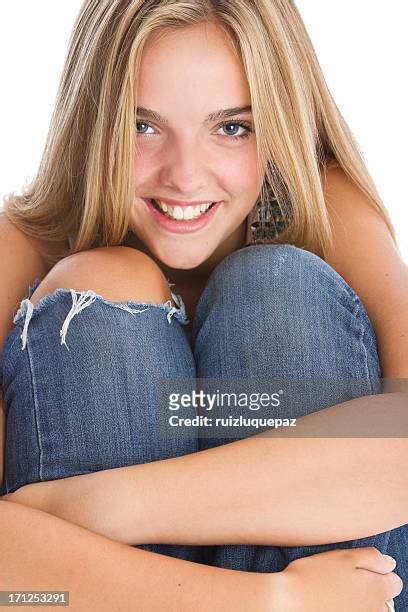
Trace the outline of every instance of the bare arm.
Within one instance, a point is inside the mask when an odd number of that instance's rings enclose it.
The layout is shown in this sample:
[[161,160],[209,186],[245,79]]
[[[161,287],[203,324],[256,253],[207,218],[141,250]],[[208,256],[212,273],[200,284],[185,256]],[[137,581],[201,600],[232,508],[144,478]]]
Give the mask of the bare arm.
[[[140,523],[144,524],[143,542],[218,544],[304,545],[321,544],[358,538],[383,532],[408,522],[408,479],[406,471],[408,456],[408,438],[286,438],[255,436],[250,438],[186,456],[106,472],[106,480],[101,472],[98,489],[95,520],[108,520],[115,536],[128,542],[138,542]],[[346,423],[353,409],[359,413],[366,412],[367,420],[373,417],[372,404],[376,403],[388,416],[405,414],[408,403],[406,395],[393,394],[359,399],[301,418],[306,436],[317,422],[324,428],[337,413]]]
[[[322,544],[364,537],[393,529],[408,522],[408,478],[406,472],[408,453],[408,438],[284,438],[282,433],[256,436],[192,454],[145,464],[113,469],[53,481],[26,485],[5,498],[40,508],[125,543],[221,544],[302,545]],[[359,398],[298,419],[299,435],[324,435],[335,430],[341,435],[357,426],[353,415],[358,415],[361,426],[369,422],[389,435],[407,428],[407,394],[396,393]]]
[[385,602],[397,596],[402,590],[402,581],[394,571],[395,561],[371,547],[326,552],[294,561],[281,572],[260,574],[212,567],[128,547],[36,510],[15,504],[0,502],[0,590],[40,590],[69,591],[69,604],[71,612],[103,612],[136,610],[140,612],[211,612],[279,612],[289,610],[316,611],[316,592],[322,609],[336,612],[357,608],[362,611],[385,609]]
[[113,541],[40,511],[10,502],[0,502],[0,590],[69,590],[70,608],[73,612],[88,612],[93,609],[102,612],[137,610],[141,612],[177,612],[195,610],[203,612],[213,611],[234,612],[253,610],[257,612],[267,612],[276,609],[271,595],[279,574],[271,575],[242,572],[211,567],[133,548]]

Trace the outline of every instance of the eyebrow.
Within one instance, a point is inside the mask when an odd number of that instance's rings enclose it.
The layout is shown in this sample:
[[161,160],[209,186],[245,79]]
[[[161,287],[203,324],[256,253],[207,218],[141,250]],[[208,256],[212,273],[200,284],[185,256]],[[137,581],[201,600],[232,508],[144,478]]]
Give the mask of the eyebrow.
[[[205,118],[204,123],[207,123],[222,119],[226,119],[239,114],[252,113],[252,108],[249,104],[248,106],[235,107],[227,109],[221,109],[210,114]],[[168,125],[169,123],[168,119],[162,116],[155,111],[148,109],[144,107],[137,107],[136,111],[137,115],[141,118],[152,120]]]

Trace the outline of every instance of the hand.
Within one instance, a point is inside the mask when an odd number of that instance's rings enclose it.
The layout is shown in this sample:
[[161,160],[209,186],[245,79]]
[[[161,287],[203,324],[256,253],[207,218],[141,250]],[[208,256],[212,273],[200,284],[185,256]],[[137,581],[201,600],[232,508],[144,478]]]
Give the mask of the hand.
[[319,609],[335,612],[386,612],[393,610],[392,599],[401,593],[403,584],[399,576],[392,571],[395,567],[395,562],[373,547],[364,547],[341,550],[334,550],[298,559],[290,563],[281,573],[273,575],[281,578],[280,596],[282,601],[280,609],[292,612],[314,612]]

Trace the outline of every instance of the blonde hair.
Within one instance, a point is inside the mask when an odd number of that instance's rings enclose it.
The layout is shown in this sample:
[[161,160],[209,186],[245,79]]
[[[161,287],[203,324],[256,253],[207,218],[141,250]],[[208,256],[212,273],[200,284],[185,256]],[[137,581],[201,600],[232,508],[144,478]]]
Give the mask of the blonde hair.
[[151,35],[164,33],[164,29],[184,27],[205,22],[215,22],[224,30],[244,67],[250,90],[259,165],[265,179],[259,198],[262,203],[273,193],[286,222],[285,228],[274,241],[290,243],[308,249],[325,259],[332,244],[332,234],[323,192],[320,171],[337,164],[369,199],[370,203],[383,217],[396,243],[394,229],[350,129],[331,96],[300,14],[292,0],[85,0],[73,28],[44,151],[36,176],[21,195],[9,194],[4,203],[5,212],[11,221],[25,233],[52,244],[72,238],[71,249],[65,247],[52,256],[44,253],[51,265],[67,254],[98,246],[123,244],[129,230],[130,205],[133,200],[137,77],[144,45]]

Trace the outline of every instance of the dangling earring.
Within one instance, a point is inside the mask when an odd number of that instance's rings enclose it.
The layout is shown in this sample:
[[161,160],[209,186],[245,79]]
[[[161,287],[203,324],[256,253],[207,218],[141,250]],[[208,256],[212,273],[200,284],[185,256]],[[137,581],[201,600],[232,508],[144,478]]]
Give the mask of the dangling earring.
[[258,199],[248,218],[248,229],[247,244],[267,244],[273,241],[284,227],[284,222],[278,202],[271,189],[269,183],[266,186],[266,196],[264,200]]

